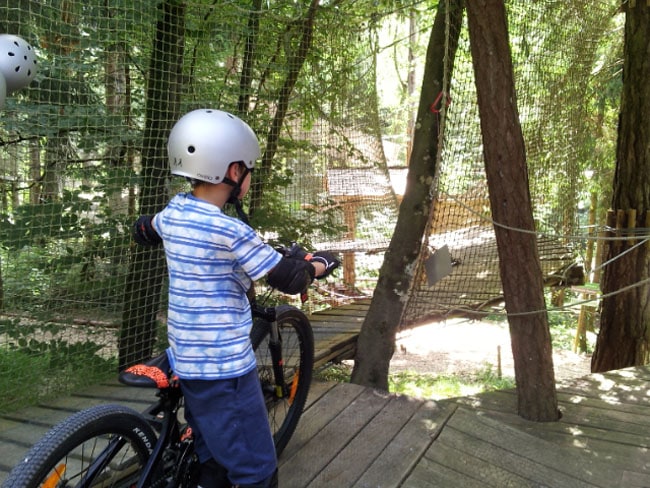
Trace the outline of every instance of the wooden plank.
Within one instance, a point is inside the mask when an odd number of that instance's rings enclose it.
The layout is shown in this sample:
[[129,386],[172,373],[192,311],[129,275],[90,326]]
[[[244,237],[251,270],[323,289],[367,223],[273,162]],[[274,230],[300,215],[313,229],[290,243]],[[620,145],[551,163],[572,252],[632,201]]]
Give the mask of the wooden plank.
[[646,488],[650,487],[650,474],[639,473],[630,471],[625,471],[621,480],[620,487],[631,488]]
[[313,380],[310,385],[310,387],[306,403],[304,409],[303,414],[310,408],[315,405],[318,401],[338,384],[334,382],[321,381]]
[[338,317],[348,315],[348,316],[359,317],[365,317],[367,314],[370,307],[370,302],[365,304],[359,303],[351,305],[344,305],[340,307],[333,307],[326,310],[320,310],[310,315],[309,318],[324,316],[333,317],[331,316]]
[[648,390],[647,386],[650,380],[645,373],[637,375],[631,375],[624,377],[613,375],[592,374],[574,381],[570,384],[563,384],[557,390],[567,393],[572,393],[587,397],[603,399],[612,403],[626,404],[627,403],[648,406],[650,406],[650,395],[646,394]]
[[[459,407],[450,420],[436,443],[443,443],[457,450],[523,477],[553,486],[588,487],[593,486],[614,487],[620,479],[611,467],[602,462],[598,463],[581,454],[579,448],[559,448],[555,445],[502,423]],[[498,478],[495,483],[502,482]]]
[[454,488],[458,487],[467,488],[487,488],[485,481],[472,478],[464,473],[456,471],[426,458],[423,458],[406,481],[400,487],[405,488]]
[[326,330],[340,330],[349,331],[360,330],[361,326],[363,323],[363,318],[347,317],[339,317],[325,318],[327,317],[314,318],[310,320],[311,324],[314,329],[322,328]]
[[[531,484],[522,486],[541,486],[586,488],[596,486],[557,472],[553,469],[535,462],[512,451],[454,429],[447,426],[439,439],[432,447],[433,450],[438,449],[443,445],[446,449],[437,452],[427,453],[427,459],[432,459],[452,471],[461,457],[468,466],[482,465],[491,467],[483,472],[483,483],[487,486],[497,487],[506,486],[517,477],[531,480]],[[545,449],[554,449],[553,445],[549,443]],[[446,451],[450,453],[448,458],[442,457]]]
[[151,404],[156,400],[157,389],[153,388],[140,388],[123,385],[116,381],[113,383],[105,383],[91,386],[86,388],[80,392],[76,392],[71,395],[82,398],[86,397],[102,399],[109,403],[124,401],[139,402]]
[[[635,446],[644,450],[650,442],[646,435],[641,435],[636,433],[616,432],[603,428],[597,423],[592,423],[587,419],[580,425],[567,421],[563,419],[557,422],[538,423],[527,421],[515,415],[495,412],[485,413],[489,417],[507,424],[529,434],[561,446],[569,447],[578,445],[586,447],[589,443],[600,440],[610,445]],[[584,449],[583,452],[590,455],[594,454],[593,450]],[[626,448],[617,448],[617,452]]]
[[130,399],[127,397],[114,401],[110,401],[105,398],[96,396],[67,396],[51,400],[45,406],[49,408],[66,411],[69,415],[83,409],[98,405],[112,403],[117,403],[131,408],[138,412],[143,410],[151,404],[153,400],[149,401],[144,401],[139,398]]
[[321,471],[311,483],[316,486],[334,486],[338,487],[353,486],[355,482],[373,462],[378,454],[389,444],[394,436],[399,432],[421,405],[423,401],[401,396],[390,396],[384,407],[346,447]]
[[[285,461],[284,466],[291,470],[291,479],[280,478],[283,488],[303,488],[309,485],[316,475],[323,470],[369,421],[382,409],[389,399],[388,395],[380,395],[373,390],[364,388],[361,392],[335,419],[324,426],[304,445],[295,454]],[[331,391],[336,392],[339,388]]]
[[[417,467],[417,471],[426,470],[426,475],[435,477],[437,472],[445,472],[445,486],[495,486],[501,488],[531,486],[531,481],[515,473],[453,448],[445,443],[438,442],[430,449],[421,463]],[[498,484],[489,482],[498,479]]]
[[445,400],[472,409],[489,412],[493,411],[511,414],[516,414],[517,410],[517,398],[515,390],[506,390],[492,391],[476,395],[465,397],[459,397]]
[[634,416],[639,415],[647,416],[650,415],[650,410],[647,406],[636,401],[630,398],[629,402],[611,401],[605,398],[596,396],[586,396],[581,392],[568,392],[561,390],[557,390],[557,395],[559,403],[562,409],[570,409],[574,406],[579,406],[597,409],[612,410],[623,414],[628,413]]
[[24,455],[31,447],[36,442],[45,435],[45,433],[52,427],[47,425],[40,425],[32,423],[16,422],[14,428],[9,428],[3,431],[0,440],[0,462],[9,468],[8,470],[21,460]]
[[[280,468],[280,473],[282,473],[282,467],[316,435],[337,417],[336,416],[346,408],[366,389],[357,385],[338,383],[335,387],[331,389],[306,411],[302,415],[299,425],[292,438],[279,460]],[[287,469],[293,469],[292,465]]]
[[602,429],[614,433],[626,433],[644,436],[650,439],[650,411],[646,411],[644,415],[618,410],[614,404],[608,408],[602,406],[597,408],[576,404],[568,408],[563,408],[563,413],[562,422],[578,426],[597,426]]
[[379,454],[372,464],[355,483],[355,487],[372,488],[381,486],[386,487],[396,487],[400,485],[419,464],[424,453],[435,440],[457,407],[454,403],[437,403],[428,401],[423,403],[418,410],[392,440]]

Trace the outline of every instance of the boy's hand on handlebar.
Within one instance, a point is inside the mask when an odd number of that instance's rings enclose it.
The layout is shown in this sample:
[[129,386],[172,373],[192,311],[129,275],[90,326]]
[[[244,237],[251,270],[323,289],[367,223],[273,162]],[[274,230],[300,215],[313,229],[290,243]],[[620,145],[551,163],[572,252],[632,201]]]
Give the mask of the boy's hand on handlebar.
[[319,279],[329,276],[335,269],[339,267],[341,263],[339,257],[328,251],[319,251],[312,253],[307,252],[296,243],[294,242],[289,248],[285,247],[282,247],[278,249],[285,257],[293,259],[305,260],[312,263],[312,264],[316,270],[315,278]]
[[310,262],[315,265],[318,263],[324,266],[324,271],[318,272],[321,270],[317,268],[317,272],[315,277],[318,279],[324,278],[330,275],[335,269],[339,267],[341,263],[337,256],[332,253],[328,251],[319,251],[312,253]]
[[280,252],[286,257],[289,258],[303,260],[308,260],[309,253],[300,247],[297,243],[293,242],[289,248],[283,246],[277,249]]

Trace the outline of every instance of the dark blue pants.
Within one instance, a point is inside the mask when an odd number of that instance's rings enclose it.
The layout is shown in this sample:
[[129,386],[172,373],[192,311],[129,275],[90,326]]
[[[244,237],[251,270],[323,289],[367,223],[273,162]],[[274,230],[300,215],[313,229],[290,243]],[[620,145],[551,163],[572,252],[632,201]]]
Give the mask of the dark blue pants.
[[236,485],[256,484],[272,476],[277,467],[276,455],[258,375],[256,369],[238,378],[222,380],[179,380],[185,399],[185,416],[194,433],[196,451],[202,464],[212,458],[226,469],[231,482]]

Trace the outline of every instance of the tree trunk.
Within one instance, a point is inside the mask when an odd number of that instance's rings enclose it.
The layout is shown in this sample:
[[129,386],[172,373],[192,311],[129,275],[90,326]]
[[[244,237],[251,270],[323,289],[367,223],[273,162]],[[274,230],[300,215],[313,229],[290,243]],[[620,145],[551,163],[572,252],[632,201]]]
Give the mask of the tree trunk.
[[[629,215],[628,210],[636,210],[636,217],[617,220],[624,228],[648,227],[647,215],[650,210],[650,94],[648,52],[650,48],[650,7],[646,2],[636,1],[633,8],[629,2],[624,3],[626,11],[623,76],[623,87],[619,120],[615,178],[612,205],[614,211]],[[632,248],[639,240],[617,241],[608,244],[605,262],[611,262],[604,268],[601,284],[604,295],[617,292],[628,286],[632,288],[603,299],[599,333],[592,361],[592,372],[599,372],[646,364],[650,359],[649,349],[650,331],[650,288],[647,283],[640,286],[631,286],[648,280],[650,272],[649,244]]]
[[[431,105],[443,89],[443,78],[451,73],[463,17],[464,0],[452,0],[449,4],[449,30],[452,34],[446,51],[445,2],[439,2],[438,10],[429,41],[413,146],[407,176],[407,185],[399,211],[396,227],[380,270],[379,278],[370,307],[360,331],[351,381],[358,384],[388,390],[388,377],[390,361],[394,351],[396,334],[412,281],[432,203],[431,186],[436,174],[440,114],[431,111]],[[448,57],[447,74],[444,62],[444,56]]]
[[250,214],[252,215],[256,209],[261,207],[266,182],[270,180],[273,160],[279,144],[280,134],[289,106],[290,97],[297,81],[301,69],[311,48],[315,19],[319,9],[320,0],[311,0],[309,9],[300,24],[299,35],[300,40],[295,52],[287,52],[288,66],[288,73],[280,90],[278,99],[276,103],[277,108],[269,129],[266,140],[266,145],[261,161],[256,170],[260,176],[255,178],[262,183],[251,188],[250,205]]
[[[142,183],[140,199],[140,213],[151,214],[162,210],[168,198],[165,187],[168,171],[166,140],[175,121],[179,118],[183,57],[185,4],[176,0],[168,0],[161,3],[161,20],[157,23],[156,34],[150,63],[142,160]],[[124,294],[124,309],[119,341],[119,370],[150,357],[154,348],[156,336],[156,315],[159,309],[161,290],[165,275],[164,256],[161,248],[135,248],[132,256]]]
[[246,42],[243,57],[242,69],[239,87],[238,110],[237,115],[244,119],[250,108],[250,102],[252,91],[253,76],[252,75],[258,37],[261,12],[263,4],[262,0],[253,0],[251,10],[249,14],[248,25],[246,33]]
[[474,67],[484,149],[485,164],[499,257],[499,266],[510,329],[518,397],[518,414],[524,418],[537,421],[550,421],[559,419],[553,367],[551,340],[544,298],[543,281],[534,227],[523,136],[518,116],[504,0],[475,0],[467,3],[468,22],[473,63]]

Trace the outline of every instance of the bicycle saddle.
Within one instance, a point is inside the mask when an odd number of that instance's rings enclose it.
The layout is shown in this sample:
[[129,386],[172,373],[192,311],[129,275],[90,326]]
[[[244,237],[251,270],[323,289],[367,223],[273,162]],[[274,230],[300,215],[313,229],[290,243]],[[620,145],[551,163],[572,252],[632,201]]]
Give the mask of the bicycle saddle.
[[167,354],[164,352],[143,363],[134,365],[119,373],[118,379],[122,383],[129,386],[161,389],[171,386],[170,376],[171,370]]

